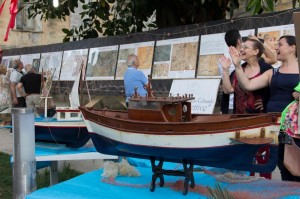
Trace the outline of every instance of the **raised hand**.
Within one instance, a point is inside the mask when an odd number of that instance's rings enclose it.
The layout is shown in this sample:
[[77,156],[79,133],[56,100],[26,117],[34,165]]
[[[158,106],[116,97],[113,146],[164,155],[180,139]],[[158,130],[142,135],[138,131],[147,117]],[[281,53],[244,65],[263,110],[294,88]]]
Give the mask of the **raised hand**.
[[260,40],[254,35],[249,35],[248,38],[256,40],[260,42]]
[[223,55],[218,59],[218,61],[221,65],[223,69],[224,72],[229,72],[229,69],[231,64],[231,60]]
[[231,46],[229,48],[229,52],[232,59],[232,61],[235,67],[237,67],[241,65],[241,55],[240,53],[235,47]]

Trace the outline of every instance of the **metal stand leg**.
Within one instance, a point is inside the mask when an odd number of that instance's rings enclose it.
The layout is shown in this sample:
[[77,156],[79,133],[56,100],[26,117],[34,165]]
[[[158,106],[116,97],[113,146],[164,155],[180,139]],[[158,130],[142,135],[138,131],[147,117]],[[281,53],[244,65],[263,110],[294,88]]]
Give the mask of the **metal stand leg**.
[[50,168],[50,184],[51,186],[57,184],[58,182],[58,161],[51,161]]
[[161,159],[158,164],[159,165],[155,165],[155,158],[153,157],[151,157],[150,162],[151,160],[152,172],[153,172],[150,189],[151,192],[155,191],[155,184],[158,177],[160,180],[160,187],[163,187],[164,185],[164,176],[162,175],[181,176],[185,176],[184,185],[183,195],[186,195],[188,192],[188,183],[191,182],[191,183],[190,187],[193,188],[195,187],[195,182],[193,172],[193,166],[194,166],[191,162],[188,167],[188,162],[185,160],[183,160],[183,163],[184,171],[182,171],[166,170],[162,169],[163,165],[163,161]]
[[164,179],[162,165],[163,167],[163,161],[159,161],[158,165],[155,165],[155,158],[151,158],[150,161],[151,161],[152,171],[153,172],[151,184],[150,190],[151,192],[155,191],[155,183],[158,177],[160,180],[160,187],[163,187],[164,185]]

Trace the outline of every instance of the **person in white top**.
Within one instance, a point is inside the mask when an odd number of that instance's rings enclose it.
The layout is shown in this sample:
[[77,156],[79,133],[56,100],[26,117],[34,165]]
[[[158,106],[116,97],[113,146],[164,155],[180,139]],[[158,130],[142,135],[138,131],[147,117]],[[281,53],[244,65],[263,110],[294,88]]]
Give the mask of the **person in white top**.
[[13,107],[26,107],[26,105],[25,98],[21,96],[17,89],[17,85],[19,82],[21,78],[24,74],[22,70],[23,70],[24,67],[22,62],[19,60],[15,60],[13,63],[13,67],[14,69],[11,74],[10,77],[10,88],[12,97],[12,101]]

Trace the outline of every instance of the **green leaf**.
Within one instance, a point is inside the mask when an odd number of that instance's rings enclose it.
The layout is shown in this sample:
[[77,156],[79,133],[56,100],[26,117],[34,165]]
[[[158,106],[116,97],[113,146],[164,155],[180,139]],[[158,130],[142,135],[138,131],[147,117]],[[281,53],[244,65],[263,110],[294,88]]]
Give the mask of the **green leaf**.
[[89,9],[88,5],[84,4],[82,6],[83,11],[84,10],[85,10]]
[[261,4],[262,8],[268,12],[273,12],[274,8],[274,0],[261,0]]
[[99,20],[95,20],[94,22],[96,27],[99,26],[100,26],[100,21]]
[[64,37],[63,42],[70,42],[70,38],[68,37]]
[[254,9],[258,3],[259,4],[260,4],[260,0],[250,0],[246,6],[246,11],[250,11]]
[[101,0],[100,4],[102,5],[100,6],[104,8],[106,5],[106,4],[105,0]]
[[69,35],[70,33],[69,29],[63,28],[62,30],[65,34]]
[[251,13],[253,14],[257,14],[260,10],[261,8],[261,4],[259,3],[257,4],[256,4],[254,8],[253,8]]

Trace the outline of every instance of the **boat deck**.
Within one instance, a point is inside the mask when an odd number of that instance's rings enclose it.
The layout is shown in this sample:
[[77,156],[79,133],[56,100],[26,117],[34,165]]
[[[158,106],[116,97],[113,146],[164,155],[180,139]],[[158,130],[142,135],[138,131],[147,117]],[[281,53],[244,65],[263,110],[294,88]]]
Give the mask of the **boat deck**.
[[[226,114],[201,114],[192,114],[191,123],[196,122],[207,122],[218,121],[218,122],[231,120],[234,119],[239,119],[246,118],[246,117],[250,118],[254,116],[258,116],[261,114],[251,114],[253,115],[245,114],[232,114],[234,115]],[[95,109],[91,111],[96,114],[103,115],[107,117],[118,118],[124,120],[128,120],[129,118],[128,112],[124,111],[119,111],[103,110],[99,110]],[[133,119],[131,119],[131,121],[136,121]],[[135,120],[138,121],[140,120]]]

